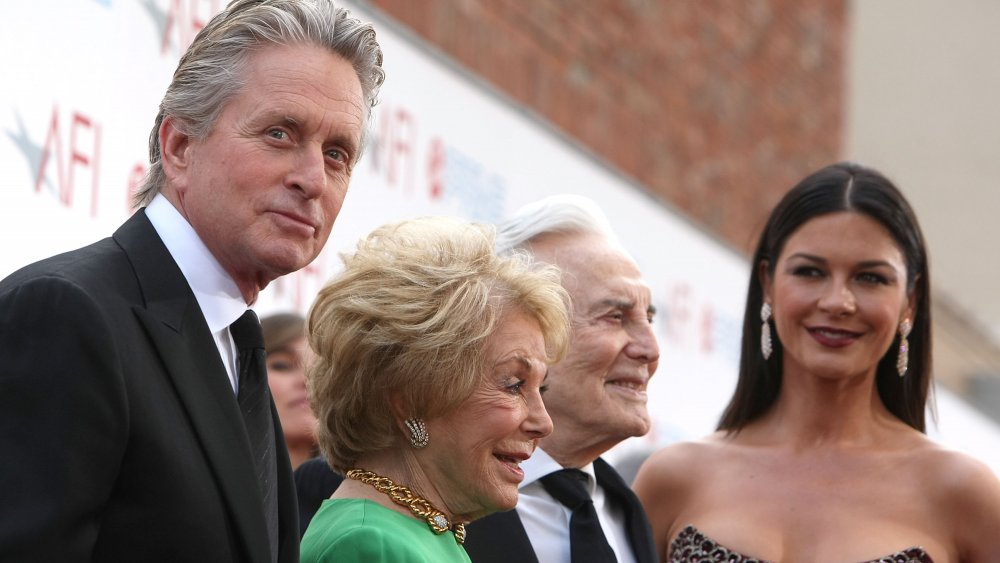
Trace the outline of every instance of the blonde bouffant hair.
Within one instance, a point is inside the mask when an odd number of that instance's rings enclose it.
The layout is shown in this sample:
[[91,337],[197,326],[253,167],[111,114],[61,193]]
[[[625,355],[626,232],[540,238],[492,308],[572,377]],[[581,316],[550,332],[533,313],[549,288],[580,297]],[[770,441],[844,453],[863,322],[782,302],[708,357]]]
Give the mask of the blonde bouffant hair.
[[354,254],[342,256],[345,269],[321,290],[308,316],[309,343],[318,356],[307,375],[312,407],[319,421],[318,443],[330,467],[342,472],[352,468],[361,455],[398,446],[406,439],[398,425],[396,415],[429,419],[447,414],[469,398],[487,372],[485,344],[509,312],[521,312],[537,320],[542,331],[550,364],[565,356],[569,340],[568,295],[560,285],[558,269],[533,262],[525,252],[499,257],[494,251],[494,228],[438,216],[385,224],[360,241]]

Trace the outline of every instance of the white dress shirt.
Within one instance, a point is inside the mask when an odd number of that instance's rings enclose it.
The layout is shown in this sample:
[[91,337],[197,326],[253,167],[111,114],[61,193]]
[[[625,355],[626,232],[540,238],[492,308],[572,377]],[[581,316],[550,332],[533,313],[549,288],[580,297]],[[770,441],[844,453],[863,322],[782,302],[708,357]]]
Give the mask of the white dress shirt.
[[[519,465],[526,475],[519,488],[519,498],[516,509],[539,562],[547,563],[571,563],[569,527],[571,511],[556,500],[544,489],[539,479],[563,467],[539,447],[529,459]],[[610,546],[615,553],[619,563],[635,563],[625,526],[625,516],[623,511],[606,502],[606,496],[602,488],[597,486],[593,463],[579,469],[588,475],[587,488],[590,493],[603,530]]]
[[204,316],[230,380],[234,393],[238,390],[238,373],[236,365],[237,352],[229,328],[248,308],[237,285],[207,248],[187,221],[163,195],[157,194],[146,209],[146,214],[152,225],[181,271],[192,291]]

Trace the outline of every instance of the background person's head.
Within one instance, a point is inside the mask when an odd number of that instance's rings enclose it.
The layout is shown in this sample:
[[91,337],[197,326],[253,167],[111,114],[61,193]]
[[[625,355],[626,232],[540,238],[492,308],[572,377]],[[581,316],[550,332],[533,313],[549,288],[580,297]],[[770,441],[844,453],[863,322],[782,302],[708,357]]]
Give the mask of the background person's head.
[[316,419],[311,409],[306,388],[305,374],[306,366],[311,359],[312,353],[308,346],[305,330],[305,318],[295,313],[278,313],[264,317],[260,321],[264,338],[269,387],[281,424],[293,469],[316,454],[317,449],[316,440]]
[[[496,256],[492,228],[441,218],[426,218],[382,226],[360,242],[355,253],[344,257],[345,270],[321,290],[309,316],[309,339],[319,358],[307,374],[313,405],[319,420],[319,445],[330,466],[343,473],[362,464],[384,466],[423,496],[437,498],[452,515],[476,516],[513,507],[517,500],[518,465],[552,429],[539,395],[547,364],[564,354],[568,335],[567,298],[554,268],[534,266],[526,255]],[[429,438],[427,447],[415,448],[405,420],[425,420]]]
[[876,384],[880,398],[891,413],[909,425],[921,431],[925,430],[925,409],[930,381],[931,314],[929,270],[925,243],[916,218],[909,204],[892,182],[875,170],[850,163],[840,163],[825,167],[807,176],[785,195],[772,212],[765,226],[754,254],[745,311],[739,377],[735,393],[720,422],[719,429],[735,431],[764,414],[774,403],[781,389],[784,349],[779,332],[773,340],[771,357],[765,360],[761,352],[761,309],[765,299],[765,281],[774,276],[776,267],[790,238],[814,220],[844,212],[861,215],[880,225],[898,248],[905,270],[902,288],[910,298],[912,330],[909,335],[909,364],[904,377],[900,377],[896,365],[900,340],[897,334],[876,365]]
[[594,202],[581,196],[558,195],[527,205],[498,228],[498,251],[528,250],[537,261],[557,265],[562,272],[562,284],[572,298],[572,329],[570,350],[564,359],[549,369],[549,385],[543,399],[556,429],[542,444],[546,452],[566,467],[582,467],[624,439],[647,434],[651,424],[647,409],[647,383],[658,367],[659,349],[651,324],[655,310],[651,302],[651,293],[634,261],[619,243],[603,213]]

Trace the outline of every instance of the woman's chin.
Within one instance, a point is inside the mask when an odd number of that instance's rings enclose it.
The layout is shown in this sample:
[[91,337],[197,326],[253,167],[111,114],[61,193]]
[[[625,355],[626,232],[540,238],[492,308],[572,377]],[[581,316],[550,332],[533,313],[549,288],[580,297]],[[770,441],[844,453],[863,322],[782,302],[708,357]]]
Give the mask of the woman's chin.
[[285,428],[284,435],[286,444],[289,449],[306,448],[317,448],[317,443],[314,434],[308,429]]
[[457,519],[465,521],[473,521],[498,512],[504,512],[514,509],[517,503],[517,491],[515,488],[512,494],[505,494],[493,495],[486,499],[477,509],[466,514]]
[[501,494],[496,498],[492,508],[488,513],[509,511],[516,507],[518,498],[518,491],[516,487],[508,494]]

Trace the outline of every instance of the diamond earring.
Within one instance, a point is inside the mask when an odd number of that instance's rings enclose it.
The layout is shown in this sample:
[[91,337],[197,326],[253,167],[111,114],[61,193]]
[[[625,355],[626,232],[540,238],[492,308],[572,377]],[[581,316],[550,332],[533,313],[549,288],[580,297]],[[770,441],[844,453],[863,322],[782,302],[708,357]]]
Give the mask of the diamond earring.
[[410,441],[414,448],[420,449],[426,447],[429,442],[429,438],[424,421],[419,418],[409,418],[404,421],[404,423],[411,434]]
[[770,319],[772,312],[771,306],[766,302],[764,302],[761,308],[760,314],[762,322],[761,335],[761,348],[762,354],[765,360],[769,359],[773,350],[770,328],[768,321]]
[[909,319],[904,319],[899,325],[900,342],[896,366],[899,377],[903,377],[908,369],[908,350],[909,350],[907,338],[913,328]]

